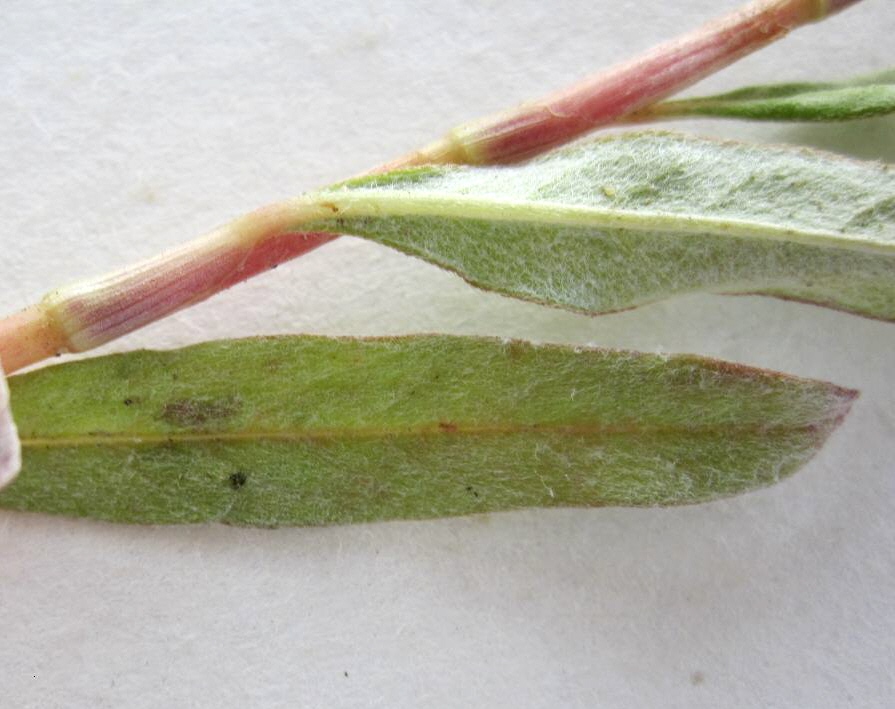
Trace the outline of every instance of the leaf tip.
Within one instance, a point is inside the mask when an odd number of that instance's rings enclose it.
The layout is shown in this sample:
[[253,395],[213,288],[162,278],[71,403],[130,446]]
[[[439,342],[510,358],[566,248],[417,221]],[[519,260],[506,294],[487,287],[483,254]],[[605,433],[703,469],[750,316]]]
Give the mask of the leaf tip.
[[849,413],[855,401],[860,397],[861,393],[859,390],[835,385],[830,385],[832,390],[833,398],[830,408],[830,430],[833,430],[841,424]]

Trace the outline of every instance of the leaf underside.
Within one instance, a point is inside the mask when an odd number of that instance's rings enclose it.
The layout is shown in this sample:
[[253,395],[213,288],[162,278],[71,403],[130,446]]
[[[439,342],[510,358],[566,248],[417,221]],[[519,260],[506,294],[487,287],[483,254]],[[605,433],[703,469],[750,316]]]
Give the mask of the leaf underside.
[[141,523],[181,523],[211,520],[242,525],[311,525],[433,517],[534,507],[624,505],[669,505],[707,501],[771,484],[801,466],[819,447],[848,410],[855,393],[831,385],[689,356],[672,357],[448,336],[419,336],[370,340],[305,337],[262,338],[209,343],[169,352],[140,351],[65,364],[10,378],[12,401],[23,445],[23,472],[0,496],[0,507]]
[[718,95],[662,102],[632,115],[632,120],[653,120],[659,118],[683,118],[697,116],[724,117],[774,121],[841,121],[888,114],[895,111],[895,69],[880,73],[840,82],[812,83],[792,83],[753,86]]
[[705,140],[668,133],[647,132],[614,136],[561,150],[519,166],[422,168],[357,179],[309,197],[330,209],[334,216],[311,225],[316,229],[360,235],[454,271],[475,286],[520,298],[593,314],[623,310],[677,294],[701,291],[732,294],[761,294],[814,303],[870,317],[895,321],[895,175],[889,166],[855,161],[816,151]]

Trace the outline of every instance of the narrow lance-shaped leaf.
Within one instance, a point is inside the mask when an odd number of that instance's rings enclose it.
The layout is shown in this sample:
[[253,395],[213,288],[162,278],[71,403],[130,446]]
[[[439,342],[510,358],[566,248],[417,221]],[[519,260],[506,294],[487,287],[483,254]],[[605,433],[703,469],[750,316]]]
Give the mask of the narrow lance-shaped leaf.
[[454,271],[476,286],[518,297],[594,314],[626,309],[676,294],[698,291],[769,295],[811,302],[876,318],[895,320],[895,175],[889,166],[859,162],[808,150],[712,141],[665,133],[642,133],[617,136],[558,151],[520,166],[422,168],[355,180],[306,198],[329,209],[332,217],[312,223],[312,227],[362,235]]
[[805,463],[846,413],[855,393],[831,385],[689,356],[672,357],[447,336],[419,336],[391,339],[264,338],[204,344],[173,352],[135,352],[60,365],[11,378],[13,404],[25,450],[22,475],[0,495],[0,506],[129,522],[174,523],[211,520],[250,525],[307,525],[431,517],[542,506],[665,505],[706,501],[773,483]]
[[645,108],[623,119],[631,122],[703,116],[775,121],[840,121],[887,114],[895,111],[895,69],[840,82],[814,83],[791,83],[753,86],[718,95],[662,102]]

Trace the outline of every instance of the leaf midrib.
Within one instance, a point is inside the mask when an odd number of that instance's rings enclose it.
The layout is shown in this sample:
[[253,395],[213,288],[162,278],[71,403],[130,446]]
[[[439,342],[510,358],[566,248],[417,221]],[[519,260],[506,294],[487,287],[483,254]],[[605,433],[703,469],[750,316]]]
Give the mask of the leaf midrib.
[[326,224],[356,218],[434,217],[468,221],[473,220],[622,230],[640,232],[688,233],[796,242],[817,246],[891,255],[895,252],[895,240],[885,240],[876,236],[839,233],[804,227],[728,218],[723,219],[663,212],[652,212],[612,209],[550,201],[526,201],[503,199],[491,196],[482,198],[459,194],[444,195],[437,192],[402,192],[383,189],[358,189],[316,193],[313,197],[315,203],[332,211],[332,216],[320,223]]
[[770,425],[757,423],[696,425],[573,425],[551,424],[466,425],[448,422],[415,428],[378,428],[322,429],[303,431],[236,431],[228,432],[200,431],[142,434],[101,432],[73,435],[34,437],[23,437],[21,441],[23,448],[48,448],[109,445],[154,445],[177,443],[280,441],[285,442],[302,442],[442,436],[455,437],[466,435],[481,436],[489,435],[496,436],[523,433],[549,433],[576,436],[679,435],[709,435],[721,433],[761,434],[817,432],[826,421],[808,424],[780,424]]

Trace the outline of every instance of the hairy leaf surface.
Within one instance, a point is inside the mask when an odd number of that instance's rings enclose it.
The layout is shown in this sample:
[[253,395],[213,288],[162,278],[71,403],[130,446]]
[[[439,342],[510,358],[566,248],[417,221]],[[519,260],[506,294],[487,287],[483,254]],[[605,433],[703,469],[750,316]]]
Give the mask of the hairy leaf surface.
[[895,175],[889,166],[859,162],[808,150],[712,141],[665,133],[638,133],[616,136],[555,152],[520,166],[474,167],[429,167],[358,179],[307,197],[330,209],[332,217],[313,224],[312,228],[361,235],[456,272],[472,284],[513,296],[594,314],[629,308],[676,294],[698,291],[762,294],[806,301],[881,319],[895,320]]
[[212,520],[245,525],[312,525],[394,519],[413,519],[540,506],[662,505],[700,502],[765,486],[794,471],[814,453],[845,414],[856,393],[831,385],[689,356],[672,357],[448,336],[420,336],[390,339],[264,338],[210,343],[170,352],[140,351],[65,364],[10,378],[12,400],[23,444],[23,471],[0,496],[0,507],[103,518],[123,522],[174,523]]
[[793,83],[752,86],[717,95],[662,102],[632,114],[628,119],[633,121],[692,117],[697,116],[726,117],[775,121],[839,121],[881,115],[895,111],[895,70],[888,71],[841,82],[813,83]]

